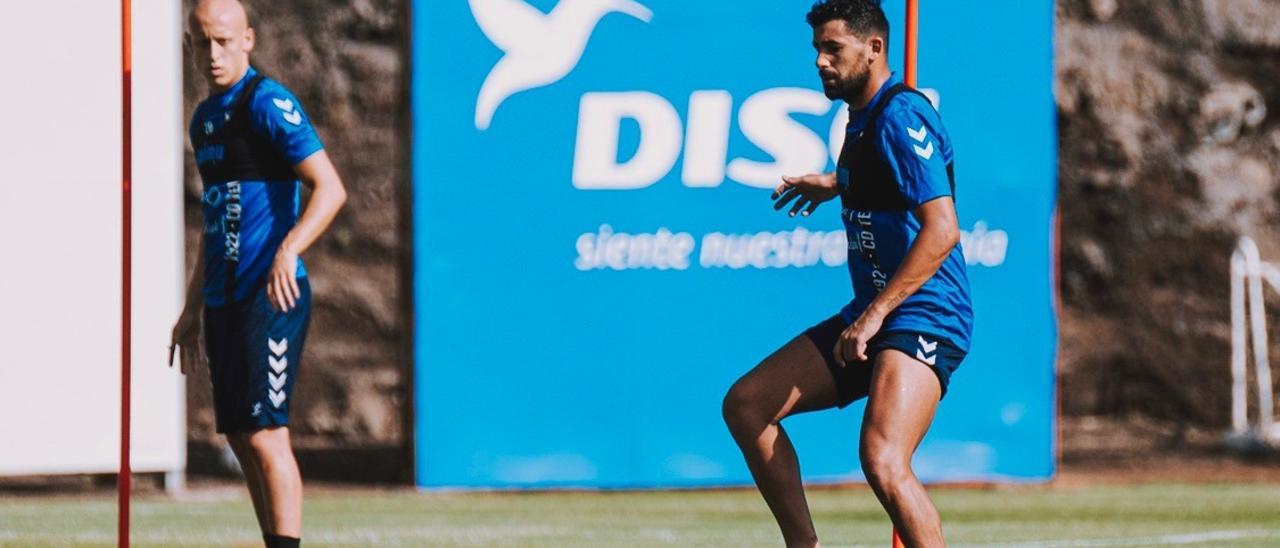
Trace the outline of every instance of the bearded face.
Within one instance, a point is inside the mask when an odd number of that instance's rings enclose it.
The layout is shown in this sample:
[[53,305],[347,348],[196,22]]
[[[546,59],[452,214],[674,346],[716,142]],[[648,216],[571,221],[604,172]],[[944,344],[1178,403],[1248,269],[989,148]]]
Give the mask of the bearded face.
[[878,38],[864,40],[851,32],[844,20],[834,20],[814,28],[814,46],[818,54],[815,62],[826,96],[831,100],[847,100],[851,98],[861,96],[870,79],[872,56],[877,45],[883,47],[883,40]]

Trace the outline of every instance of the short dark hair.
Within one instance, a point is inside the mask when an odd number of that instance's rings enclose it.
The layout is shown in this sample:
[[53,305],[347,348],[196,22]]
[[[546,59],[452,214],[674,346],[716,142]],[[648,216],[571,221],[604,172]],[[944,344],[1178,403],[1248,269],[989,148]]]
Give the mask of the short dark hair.
[[805,18],[811,27],[816,28],[834,20],[844,20],[851,32],[863,37],[878,34],[882,36],[887,46],[889,41],[890,33],[888,20],[880,6],[879,0],[818,0],[813,5]]

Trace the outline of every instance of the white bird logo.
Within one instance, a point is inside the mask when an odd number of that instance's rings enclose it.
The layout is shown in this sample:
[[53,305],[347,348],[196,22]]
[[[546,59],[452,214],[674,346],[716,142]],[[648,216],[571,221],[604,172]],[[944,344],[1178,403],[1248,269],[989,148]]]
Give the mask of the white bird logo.
[[653,15],[650,9],[632,0],[561,0],[549,14],[545,14],[521,0],[469,0],[472,12],[480,28],[493,44],[506,53],[487,76],[478,96],[475,117],[476,129],[487,130],[496,110],[505,99],[519,92],[555,83],[568,74],[580,60],[592,31],[604,16],[612,12],[624,13],[648,23]]

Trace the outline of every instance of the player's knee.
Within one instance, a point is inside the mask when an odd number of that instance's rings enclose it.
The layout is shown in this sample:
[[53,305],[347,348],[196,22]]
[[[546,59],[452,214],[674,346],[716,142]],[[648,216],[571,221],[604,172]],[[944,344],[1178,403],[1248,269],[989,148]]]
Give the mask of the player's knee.
[[730,430],[734,430],[748,426],[758,421],[758,414],[752,405],[754,399],[752,395],[753,391],[749,383],[739,379],[727,392],[722,403],[722,415]]
[[247,442],[254,456],[262,463],[269,464],[285,458],[293,458],[287,431],[280,429],[265,429],[254,432],[247,437]]
[[737,410],[737,403],[734,396],[733,388],[731,388],[725,395],[722,401],[722,417],[726,424],[731,428],[734,426]]
[[240,462],[242,467],[251,464],[255,456],[249,443],[247,434],[237,433],[228,433],[225,437],[228,445],[231,449],[237,460]]
[[896,445],[888,442],[868,440],[864,440],[860,453],[862,469],[869,483],[878,487],[885,487],[894,485],[910,476],[909,455],[905,455]]

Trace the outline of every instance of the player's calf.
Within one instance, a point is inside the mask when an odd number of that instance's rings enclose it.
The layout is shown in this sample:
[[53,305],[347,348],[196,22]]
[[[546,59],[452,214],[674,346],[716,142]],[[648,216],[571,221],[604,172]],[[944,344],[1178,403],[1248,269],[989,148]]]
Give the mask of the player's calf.
[[236,457],[246,481],[254,509],[256,518],[261,531],[266,532],[271,530],[271,518],[259,465],[256,461],[256,457],[249,443],[247,433],[231,433],[226,436],[227,441]]
[[[248,442],[264,488],[264,494],[269,512],[271,527],[264,530],[264,537],[268,539],[268,546],[289,546],[289,539],[297,539],[301,534],[301,522],[302,482],[289,439],[289,430],[283,426],[258,430],[248,435]],[[283,537],[285,544],[273,543],[271,537]]]

